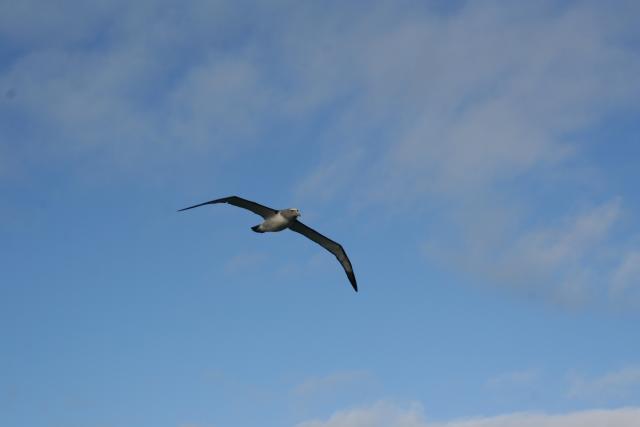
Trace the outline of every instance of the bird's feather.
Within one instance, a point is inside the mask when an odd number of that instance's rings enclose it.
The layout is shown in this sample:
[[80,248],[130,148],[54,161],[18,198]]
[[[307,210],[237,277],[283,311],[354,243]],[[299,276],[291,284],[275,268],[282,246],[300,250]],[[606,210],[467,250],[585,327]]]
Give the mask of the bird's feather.
[[[333,254],[342,265],[353,288],[356,292],[358,291],[356,279],[350,261],[341,245],[321,234],[295,219],[294,219],[287,225],[291,230],[303,235],[313,241],[317,243]],[[261,216],[266,220],[279,213],[277,210],[264,206],[252,201],[247,200],[237,196],[232,196],[213,200],[184,208],[178,211],[182,211],[210,204],[226,203],[249,210]],[[258,226],[251,228],[255,231],[258,231]]]
[[356,280],[351,263],[346,253],[340,244],[330,239],[304,224],[298,220],[294,220],[289,226],[290,229],[304,236],[317,243],[333,254],[336,257],[343,267],[353,288],[357,292],[358,289]]
[[236,196],[227,197],[213,200],[188,207],[178,210],[182,211],[198,207],[209,204],[226,203],[239,207],[246,209],[256,214],[261,216],[265,219],[277,213],[278,211],[274,209],[267,207],[252,201]]

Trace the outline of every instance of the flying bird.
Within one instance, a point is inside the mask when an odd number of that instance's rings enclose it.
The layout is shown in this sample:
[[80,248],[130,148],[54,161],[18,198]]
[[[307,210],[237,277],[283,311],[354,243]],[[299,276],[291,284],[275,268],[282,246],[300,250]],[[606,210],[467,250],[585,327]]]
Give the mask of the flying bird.
[[281,231],[287,228],[300,234],[315,242],[333,254],[341,264],[354,290],[358,291],[357,283],[350,260],[343,248],[340,244],[326,237],[299,221],[298,219],[301,215],[299,209],[291,208],[279,210],[267,207],[252,201],[247,200],[237,196],[233,196],[213,200],[181,209],[178,212],[210,204],[225,203],[246,209],[262,217],[265,221],[250,228],[255,232],[260,233]]

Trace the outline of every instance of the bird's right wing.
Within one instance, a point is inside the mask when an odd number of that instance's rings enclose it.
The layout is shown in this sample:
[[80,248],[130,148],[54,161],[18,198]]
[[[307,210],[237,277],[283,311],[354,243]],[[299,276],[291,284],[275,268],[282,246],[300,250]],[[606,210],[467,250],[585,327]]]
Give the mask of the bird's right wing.
[[265,219],[277,213],[278,211],[274,209],[267,207],[252,201],[247,200],[237,196],[232,196],[213,200],[195,205],[185,208],[178,210],[182,211],[198,207],[209,204],[226,203],[249,210],[256,214],[261,216]]
[[334,255],[342,265],[353,288],[357,293],[358,289],[356,280],[351,263],[346,253],[340,244],[330,239],[304,224],[298,220],[294,220],[289,226],[291,230],[303,235],[313,241],[319,244]]

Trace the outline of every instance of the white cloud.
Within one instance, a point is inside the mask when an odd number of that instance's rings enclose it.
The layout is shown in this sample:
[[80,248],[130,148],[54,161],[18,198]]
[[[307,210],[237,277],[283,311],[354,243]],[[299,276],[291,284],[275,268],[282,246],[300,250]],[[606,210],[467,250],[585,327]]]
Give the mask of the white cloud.
[[636,408],[623,408],[614,410],[593,410],[557,415],[526,413],[480,418],[442,423],[427,424],[424,426],[443,427],[601,427],[605,426],[618,427],[631,427],[636,426],[640,417],[640,409]]
[[357,173],[357,169],[353,167],[354,164],[362,162],[363,150],[359,148],[351,149],[334,153],[335,160],[329,163],[325,168],[317,169],[312,173],[303,179],[296,187],[296,193],[297,197],[308,201],[325,202],[335,196],[337,189],[349,183]]
[[617,268],[613,271],[612,278],[611,295],[616,300],[636,303],[640,302],[640,251],[636,250],[631,250],[622,256],[621,260]]
[[379,402],[372,406],[342,411],[337,412],[325,421],[316,420],[303,422],[296,425],[296,427],[425,427],[426,425],[423,418],[421,405],[416,404],[412,404],[405,408],[385,402]]
[[[339,90],[356,92],[334,124],[335,145],[328,141],[330,156],[300,184],[299,192],[351,200],[358,206],[374,203],[393,208],[400,203],[416,206],[443,206],[442,217],[425,218],[425,235],[429,236],[427,253],[472,276],[551,301],[573,305],[605,300],[614,273],[617,289],[624,289],[624,272],[617,274],[608,253],[629,251],[625,243],[612,238],[624,205],[624,194],[613,194],[577,165],[584,143],[576,135],[598,125],[608,114],[636,107],[640,94],[640,58],[632,44],[626,43],[634,24],[626,17],[638,7],[624,2],[614,9],[591,2],[575,2],[563,5],[545,3],[509,5],[498,1],[471,2],[445,16],[423,11],[404,14],[379,8],[352,26],[341,27],[329,34],[319,31],[317,38],[329,46],[342,45],[344,50],[331,51],[326,66],[345,68],[343,73],[330,72],[327,78]],[[355,147],[361,149],[359,156],[350,158],[339,155]],[[588,182],[593,191],[581,191],[574,181]]]
[[465,237],[457,239],[450,239],[452,226],[439,233],[435,232],[425,247],[427,256],[468,274],[480,276],[483,280],[532,297],[545,299],[559,304],[571,306],[582,306],[598,301],[606,302],[616,259],[611,253],[624,252],[625,248],[615,241],[613,230],[620,225],[623,211],[619,197],[604,203],[586,208],[560,219],[550,218],[538,224],[522,226],[514,218],[517,212],[498,206],[487,207],[483,203],[473,204],[475,208],[458,214],[453,223],[462,228]]
[[[640,13],[636,2],[616,2],[615,7],[594,2],[512,4],[498,1],[464,2],[443,12],[430,5],[403,7],[384,2],[357,5],[286,2],[273,6],[238,7],[236,2],[208,2],[193,0],[176,7],[169,3],[141,2],[86,8],[80,2],[68,1],[44,14],[32,14],[33,3],[3,3],[0,26],[12,49],[0,70],[0,91],[13,90],[16,96],[0,105],[0,117],[28,124],[29,131],[19,136],[24,143],[9,152],[9,166],[0,161],[0,174],[14,173],[40,156],[48,161],[64,157],[89,170],[86,153],[99,154],[101,162],[126,165],[135,170],[167,170],[166,165],[183,160],[220,159],[253,149],[267,156],[273,140],[264,137],[271,127],[296,123],[315,132],[313,146],[324,146],[316,167],[299,180],[294,192],[298,198],[327,204],[338,198],[351,201],[356,208],[375,203],[392,209],[400,203],[416,206],[442,206],[442,218],[424,218],[438,230],[426,230],[430,256],[447,260],[458,269],[511,288],[525,289],[551,300],[576,303],[609,290],[620,300],[633,290],[635,249],[613,243],[609,237],[625,198],[605,190],[579,193],[567,177],[601,188],[602,184],[571,166],[584,144],[576,135],[597,125],[605,116],[636,106],[640,95],[640,58],[631,40],[638,33],[632,17]],[[617,265],[589,266],[600,257],[601,244],[624,259]],[[590,209],[591,200],[609,201]],[[305,168],[315,161],[301,159]]]
[[58,46],[83,43],[90,41],[95,35],[96,30],[101,30],[125,2],[119,1],[102,2],[90,4],[73,0],[61,0],[55,4],[47,3],[42,3],[36,0],[27,0],[19,2],[0,2],[0,33],[5,40],[11,43],[13,47],[38,46]]
[[640,408],[626,408],[607,410],[592,410],[575,412],[564,414],[518,413],[488,417],[479,417],[441,422],[431,422],[427,420],[420,405],[414,404],[404,407],[385,402],[381,402],[369,407],[358,408],[337,412],[325,421],[307,421],[296,425],[296,427],[600,427],[604,426],[613,427],[636,427],[640,417]]
[[583,398],[601,400],[613,398],[623,398],[631,392],[635,390],[640,390],[640,366],[630,366],[619,370],[610,372],[601,376],[593,378],[587,378],[576,375],[572,377],[571,384],[568,395],[574,398]]
[[527,231],[514,242],[510,251],[506,252],[503,259],[499,260],[498,275],[503,275],[500,279],[517,284],[527,282],[545,292],[549,292],[555,300],[567,303],[580,303],[594,296],[588,294],[593,291],[590,287],[596,274],[596,268],[599,264],[597,255],[602,255],[603,248],[608,242],[610,231],[620,216],[620,201],[615,199],[604,204],[585,211],[555,227],[549,227]]
[[[140,169],[152,168],[184,158],[195,160],[215,151],[217,159],[251,146],[258,130],[271,126],[286,109],[283,101],[288,95],[274,82],[272,67],[277,68],[276,59],[264,60],[264,52],[268,50],[265,32],[271,34],[256,15],[246,14],[232,2],[189,1],[179,7],[155,2],[142,2],[87,9],[78,1],[66,1],[51,14],[26,13],[40,6],[3,6],[7,14],[0,14],[11,48],[0,70],[0,87],[3,93],[11,88],[15,96],[0,106],[6,119],[28,124],[28,130],[17,135],[22,143],[15,152],[31,162],[36,157],[74,161],[79,155],[99,153],[101,163]],[[280,29],[272,28],[275,37],[282,33]],[[46,24],[37,17],[47,15]]]

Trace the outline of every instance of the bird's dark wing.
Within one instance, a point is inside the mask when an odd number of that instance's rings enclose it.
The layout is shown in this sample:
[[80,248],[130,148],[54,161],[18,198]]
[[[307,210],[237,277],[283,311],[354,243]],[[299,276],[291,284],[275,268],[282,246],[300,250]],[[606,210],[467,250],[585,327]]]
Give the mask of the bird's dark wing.
[[355,275],[352,266],[348,257],[342,246],[336,242],[326,237],[297,220],[294,220],[289,226],[290,229],[301,234],[320,245],[330,252],[336,257],[343,267],[353,288],[357,292],[358,290]]
[[276,210],[242,198],[235,196],[227,197],[213,200],[178,210],[182,211],[198,207],[209,204],[226,203],[249,210],[256,214],[261,216],[265,219],[279,212]]

